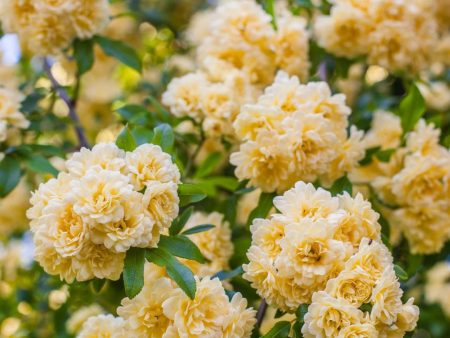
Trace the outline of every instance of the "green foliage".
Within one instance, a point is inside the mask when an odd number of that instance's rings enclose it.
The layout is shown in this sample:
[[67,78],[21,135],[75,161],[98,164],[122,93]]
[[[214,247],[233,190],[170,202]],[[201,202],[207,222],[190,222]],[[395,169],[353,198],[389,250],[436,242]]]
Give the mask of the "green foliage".
[[215,170],[222,159],[222,155],[223,154],[216,152],[209,155],[198,168],[194,176],[194,178],[202,178],[208,175]]
[[399,109],[399,115],[401,119],[401,124],[404,134],[405,134],[412,130],[421,117],[422,117],[426,110],[425,101],[417,86],[414,84],[412,84],[409,89],[408,93],[403,99],[400,104]]
[[191,228],[182,232],[182,235],[191,235],[207,231],[213,229],[215,226],[211,224],[203,224]]
[[74,51],[73,56],[77,64],[77,72],[78,76],[82,75],[89,71],[92,67],[94,63],[94,40],[82,40],[76,39],[73,44]]
[[353,188],[352,184],[346,175],[342,177],[335,181],[329,190],[330,191],[332,195],[336,195],[341,194],[344,192],[348,192],[351,196]]
[[254,219],[259,218],[265,218],[268,214],[273,205],[273,201],[274,195],[273,193],[261,193],[258,203],[257,207],[251,212],[247,221],[247,225],[248,227],[252,223]]
[[145,250],[140,248],[131,248],[127,251],[126,255],[123,275],[125,290],[126,293],[129,298],[133,298],[140,292],[144,285],[144,264],[145,260],[144,258]]
[[162,235],[158,244],[158,247],[165,250],[175,256],[187,259],[194,260],[200,263],[205,263],[206,260],[196,245],[187,237],[183,235],[167,236]]
[[196,291],[196,282],[193,274],[191,270],[179,262],[175,257],[165,250],[161,248],[155,248],[146,250],[146,259],[151,262],[161,267],[165,267],[168,274],[171,279],[175,281],[180,288],[184,291],[189,298],[194,299]]
[[116,140],[116,145],[120,148],[126,151],[133,151],[137,146],[136,140],[134,138],[127,125],[122,130],[118,136]]
[[175,219],[172,224],[169,230],[170,235],[177,235],[183,228],[192,214],[194,210],[194,209],[193,205],[183,211],[180,216]]
[[396,264],[395,266],[394,264],[394,270],[396,274],[399,279],[405,281],[409,279],[408,275],[404,269],[400,266]]
[[143,71],[142,70],[142,63],[139,57],[133,48],[132,48],[121,41],[110,39],[106,37],[100,36],[95,36],[94,41],[101,47],[105,54],[115,58],[124,64],[134,69],[139,72]]
[[15,157],[11,156],[5,156],[0,163],[0,197],[4,197],[10,193],[17,185],[19,183],[22,173],[19,159]]
[[52,165],[48,159],[42,156],[37,154],[34,154],[26,158],[26,163],[28,168],[32,171],[38,173],[49,173],[54,176],[56,177],[58,174],[58,170]]
[[291,327],[291,323],[287,321],[281,321],[277,323],[276,323],[272,329],[266,334],[262,337],[265,338],[288,338]]
[[173,148],[174,142],[174,135],[173,130],[171,126],[167,124],[162,124],[158,126],[153,130],[153,136],[152,143],[161,146],[162,150],[168,153],[171,153]]

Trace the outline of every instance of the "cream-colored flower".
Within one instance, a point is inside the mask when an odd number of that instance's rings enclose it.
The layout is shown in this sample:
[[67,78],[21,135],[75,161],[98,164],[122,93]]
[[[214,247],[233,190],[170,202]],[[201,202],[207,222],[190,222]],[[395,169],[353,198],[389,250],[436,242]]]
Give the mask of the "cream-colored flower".
[[[277,257],[274,264],[281,277],[287,278],[291,278],[299,285],[306,289],[310,289],[310,293],[324,288],[327,281],[338,274],[343,267],[344,263],[351,254],[351,248],[344,243],[333,239],[335,227],[325,221],[315,221],[305,218],[299,222],[286,225],[284,238],[279,241],[281,252]],[[301,302],[309,301],[306,299]]]
[[[18,34],[25,51],[29,51],[33,54],[39,55],[56,54],[60,53],[63,49],[68,47],[75,38],[85,39],[91,37],[102,30],[109,20],[109,5],[107,0],[95,0],[91,1],[77,0],[69,2],[61,1],[37,0],[38,1],[6,0],[3,2],[1,11],[3,27],[5,31]],[[60,20],[63,16],[68,20]]]
[[153,230],[156,242],[158,241],[159,235],[165,231],[171,224],[178,214],[179,210],[179,198],[177,192],[177,184],[173,182],[162,183],[159,181],[151,181],[146,185],[146,189],[143,198],[144,209],[155,223],[155,229]]
[[208,214],[200,212],[195,212],[189,219],[184,228],[186,230],[190,229],[196,226],[204,224],[210,224],[214,226],[214,228],[206,231],[191,235],[188,236],[197,246],[202,254],[209,262],[203,264],[190,260],[186,261],[185,264],[191,268],[195,275],[202,277],[211,276],[223,270],[229,269],[229,265],[228,263],[233,253],[233,245],[231,241],[231,231],[228,222],[224,221],[224,217],[222,214],[215,212]]
[[431,208],[425,204],[424,208],[415,206],[411,207],[400,208],[394,211],[391,216],[391,220],[392,224],[397,224],[408,241],[412,254],[427,254],[436,253],[442,250],[446,241],[450,239],[450,226],[448,220],[448,210],[442,209],[438,204]]
[[339,56],[352,57],[367,55],[369,63],[382,66],[393,72],[403,71],[417,73],[429,66],[431,60],[438,41],[438,24],[434,16],[435,6],[433,2],[417,0],[408,1],[400,0],[396,2],[382,0],[378,1],[334,1],[329,15],[319,15],[314,24],[314,28],[319,44],[327,50]]
[[328,281],[325,291],[333,297],[345,300],[354,306],[358,308],[364,303],[368,303],[372,295],[372,290],[375,284],[374,278],[360,267],[356,267],[355,269],[349,271],[345,270],[340,273],[337,277]]
[[373,324],[369,323],[363,323],[359,324],[353,324],[342,329],[337,337],[340,338],[355,338],[359,337],[372,338],[378,338],[379,334]]
[[422,119],[420,119],[412,132],[408,133],[406,145],[407,149],[413,152],[417,152],[423,155],[428,155],[448,157],[448,151],[443,147],[439,144],[439,142],[441,131],[432,124],[428,124]]
[[345,98],[342,94],[332,95],[327,83],[310,83],[302,86],[297,77],[290,77],[285,73],[279,72],[274,82],[258,100],[256,104],[244,105],[234,124],[235,132],[242,142],[239,151],[231,154],[230,162],[237,167],[235,173],[240,180],[249,179],[251,184],[267,192],[277,191],[282,192],[287,190],[298,180],[313,182],[319,179],[330,185],[347,171],[351,170],[363,156],[363,148],[359,146],[361,135],[354,130],[349,140],[347,133],[349,109],[345,104]]
[[195,337],[228,337],[226,338],[250,337],[253,326],[255,322],[255,311],[251,309],[246,309],[246,302],[240,294],[236,294],[230,301],[226,295],[221,282],[217,279],[212,280],[207,277],[201,280],[196,279],[197,283],[197,289],[195,298],[191,300],[184,294],[175,296],[170,298],[165,302],[163,307],[165,315],[173,321],[168,330],[168,336],[173,336],[182,338]]
[[342,241],[352,243],[356,249],[364,238],[368,238],[374,240],[380,240],[381,227],[378,222],[379,216],[372,208],[370,203],[364,199],[362,195],[358,193],[353,199],[346,191],[344,194],[339,196],[339,206],[342,211],[345,211],[336,217],[337,227],[335,238]]
[[440,111],[447,111],[450,107],[450,88],[448,84],[444,82],[432,82],[425,84],[419,84],[418,87],[426,102],[427,106],[433,109]]
[[90,233],[90,238],[94,244],[102,244],[108,249],[115,252],[125,252],[131,247],[146,247],[155,246],[159,239],[159,232],[155,239],[153,229],[155,226],[153,220],[145,214],[143,202],[141,194],[136,192],[127,195],[127,200],[123,203],[124,213],[123,218],[118,220],[104,223],[96,222],[89,223]]
[[450,157],[438,158],[430,156],[421,156],[417,154],[408,157],[405,161],[403,169],[392,178],[392,191],[399,203],[413,206],[416,205],[425,205],[436,202],[440,200],[445,199],[447,178],[450,172]]
[[[368,279],[373,281],[383,270],[386,262],[391,263],[392,258],[386,248],[382,247],[380,243],[374,244],[378,251],[367,249],[371,240],[363,237],[369,233],[376,241],[380,237],[380,228],[377,222],[378,215],[370,209],[370,203],[362,201],[362,196],[358,195],[353,201],[348,194],[334,197],[328,192],[320,188],[316,190],[313,185],[298,182],[295,187],[275,199],[275,205],[280,212],[273,214],[267,219],[255,219],[250,227],[252,238],[251,246],[247,253],[249,263],[243,266],[245,272],[243,277],[248,280],[260,296],[266,299],[268,303],[284,311],[293,312],[300,304],[309,303],[314,292],[324,290],[329,280],[337,277],[342,270],[350,265],[349,270],[361,264],[361,274],[367,275]],[[361,302],[370,296],[370,287],[360,284],[366,288],[360,292],[363,296],[351,294],[352,283],[358,287],[360,281],[353,283],[350,276],[348,285],[343,285],[340,292],[352,302]],[[358,246],[364,257],[358,256]],[[350,234],[352,226],[357,234]],[[366,266],[373,271],[366,272]],[[339,284],[334,289],[340,289]],[[380,270],[377,275],[376,268]]]
[[69,19],[76,33],[76,36],[81,39],[88,39],[105,28],[109,21],[109,14],[110,14],[108,1],[100,0],[87,1],[81,0],[75,0],[74,7],[70,14]]
[[172,281],[164,276],[153,280],[151,284],[146,281],[144,287],[138,295],[132,299],[126,298],[121,301],[121,306],[117,309],[117,313],[125,320],[125,327],[129,335],[139,338],[149,337],[151,338],[170,337],[166,334],[168,327],[172,324],[172,320],[167,317],[164,313],[164,306],[170,297],[181,297],[181,290],[175,288]]
[[238,224],[246,224],[247,221],[250,214],[258,205],[259,198],[262,190],[256,189],[252,191],[243,195],[239,200],[237,206],[237,212],[236,219]]
[[202,92],[208,83],[203,73],[199,72],[191,73],[179,78],[172,80],[168,86],[167,90],[162,97],[162,102],[170,108],[171,113],[178,117],[185,116],[189,116],[195,119],[199,119],[203,116],[201,104]]
[[133,152],[128,152],[126,155],[126,163],[130,178],[136,190],[139,191],[143,189],[148,182],[157,181],[164,183],[172,182],[178,184],[180,179],[180,173],[176,165],[172,161],[170,155],[162,151],[162,150],[158,145],[148,144],[143,144],[135,149]]
[[116,280],[118,280],[123,270],[125,255],[125,253],[116,253],[109,250],[102,245],[96,245],[91,242],[87,242],[82,250],[72,264],[74,271],[76,271],[76,281],[82,281],[89,280],[93,278]]
[[127,177],[116,171],[101,169],[94,167],[86,172],[86,174],[78,180],[71,182],[71,186],[74,203],[74,211],[78,214],[88,223],[103,223],[118,222],[124,218],[125,208],[125,204],[128,198],[134,193],[133,188]]
[[331,193],[321,188],[317,189],[311,184],[306,184],[302,181],[298,181],[293,188],[287,191],[281,196],[275,197],[273,201],[274,205],[282,214],[282,218],[289,222],[298,222],[306,217],[315,220],[328,218],[331,214],[336,212],[339,207],[339,198],[331,196]]
[[278,18],[277,23],[277,29],[274,46],[275,44],[276,61],[277,65],[283,70],[292,75],[298,76],[303,80],[307,80],[309,67],[308,56],[309,46],[305,20],[299,17],[293,16],[288,13]]
[[15,90],[3,88],[0,88],[0,121],[4,121],[10,126],[16,128],[24,129],[28,127],[30,123],[20,111],[21,102],[24,98],[22,94]]
[[315,33],[320,45],[339,56],[354,57],[367,53],[369,47],[369,43],[367,38],[372,28],[372,23],[365,12],[358,9],[352,6],[343,4],[345,5],[333,6],[330,16],[319,16],[314,25]]
[[391,266],[393,263],[393,259],[388,249],[380,242],[364,238],[361,242],[359,249],[345,264],[345,269],[348,271],[354,270],[360,268],[369,274],[375,279],[378,280],[387,266]]
[[348,328],[354,325],[362,324],[364,321],[363,313],[358,309],[343,299],[337,299],[330,296],[325,291],[319,291],[313,295],[311,304],[308,308],[308,313],[304,316],[305,322],[302,328],[302,332],[306,338],[319,337],[319,338],[332,337],[337,337],[344,329],[349,330]]
[[124,323],[123,319],[119,317],[115,317],[110,314],[106,315],[101,314],[90,318],[84,323],[82,328],[76,338],[119,338],[123,332],[124,328]]
[[371,128],[369,132],[367,132],[364,138],[364,145],[366,148],[379,147],[386,149],[397,148],[400,144],[403,131],[401,125],[400,118],[392,113],[384,111],[376,111],[374,114]]
[[30,199],[31,208],[27,210],[27,216],[30,220],[30,226],[32,231],[34,231],[40,227],[40,219],[46,206],[53,201],[62,201],[70,190],[70,182],[72,181],[72,177],[66,173],[59,173],[57,178],[53,178],[45,183],[41,183],[36,191],[32,192],[32,195]]
[[370,316],[372,321],[377,322],[381,322],[387,325],[392,325],[397,319],[397,315],[403,305],[401,299],[403,292],[400,287],[400,283],[399,283],[392,266],[388,266],[383,272],[372,292],[371,303],[373,304]]
[[450,277],[450,263],[446,261],[442,261],[433,266],[427,273],[427,282],[425,286],[425,298],[428,303],[439,303],[444,311],[449,318],[450,316],[450,283],[448,282]]
[[75,334],[79,332],[83,325],[89,318],[104,313],[103,309],[97,304],[93,304],[91,305],[82,307],[75,311],[70,317],[66,323],[66,327],[68,332],[72,334]]
[[74,153],[66,162],[65,166],[70,174],[75,177],[81,177],[85,175],[90,168],[98,166],[103,169],[114,171],[125,172],[125,152],[117,147],[114,143],[101,143],[96,145],[90,150],[86,148],[82,148],[79,152]]

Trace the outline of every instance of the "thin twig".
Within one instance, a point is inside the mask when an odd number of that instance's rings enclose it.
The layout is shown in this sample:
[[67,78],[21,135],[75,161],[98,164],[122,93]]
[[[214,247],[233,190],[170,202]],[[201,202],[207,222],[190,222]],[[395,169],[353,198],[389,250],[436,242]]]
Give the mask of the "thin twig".
[[44,60],[44,69],[47,75],[51,82],[54,89],[59,96],[66,104],[69,110],[69,116],[73,122],[79,143],[80,148],[82,147],[89,148],[89,144],[86,137],[75,108],[75,101],[70,98],[65,89],[61,86],[53,75],[51,71],[51,65],[49,60],[46,57]]
[[258,309],[256,316],[257,321],[257,325],[258,329],[260,327],[266,312],[268,306],[266,301],[264,300],[266,299],[262,299],[262,300]]
[[321,81],[327,82],[327,68],[326,61],[324,61],[319,64],[319,65],[317,73],[318,76]]

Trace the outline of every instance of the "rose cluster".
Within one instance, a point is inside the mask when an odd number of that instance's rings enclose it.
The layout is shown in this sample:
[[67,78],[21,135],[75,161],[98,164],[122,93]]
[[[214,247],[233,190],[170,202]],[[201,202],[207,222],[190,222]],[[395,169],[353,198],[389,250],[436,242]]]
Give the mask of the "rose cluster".
[[450,212],[450,199],[448,183],[450,178],[450,151],[439,144],[440,130],[422,120],[417,123],[414,130],[407,135],[405,145],[401,147],[402,139],[402,131],[400,117],[388,112],[376,112],[372,127],[363,140],[366,148],[379,147],[384,151],[393,151],[388,161],[383,161],[374,156],[371,163],[354,170],[350,176],[352,182],[369,184],[386,207],[384,211],[391,224],[391,231],[393,235],[402,233],[408,241],[412,252],[426,254],[439,252],[450,237],[450,224],[448,220]]
[[305,79],[309,69],[308,54],[308,34],[306,30],[306,21],[302,18],[293,16],[287,9],[280,11],[277,16],[277,31],[271,23],[271,17],[253,0],[224,2],[212,13],[207,16],[208,21],[202,19],[200,29],[208,34],[197,38],[199,45],[197,51],[197,71],[172,80],[162,98],[163,103],[168,106],[175,116],[188,116],[201,123],[206,136],[216,138],[224,136],[233,138],[232,123],[238,114],[241,105],[255,100],[265,86],[272,82],[277,69],[282,69],[293,75],[297,75]]
[[319,15],[314,24],[315,34],[319,44],[329,51],[337,55],[352,58],[364,55],[370,64],[376,64],[384,67],[391,71],[400,71],[417,73],[429,66],[438,43],[438,25],[434,14],[436,9],[434,1],[406,0],[391,1],[387,0],[369,0],[365,1],[345,0],[335,0],[333,4],[330,15]]
[[114,144],[97,144],[91,151],[84,148],[65,162],[66,171],[59,173],[58,177],[40,185],[37,191],[33,193],[31,200],[32,207],[27,212],[30,222],[31,230],[34,234],[35,258],[49,274],[58,275],[67,282],[88,280],[95,277],[115,280],[119,278],[123,268],[126,251],[132,247],[155,247],[159,241],[160,235],[166,233],[173,219],[178,215],[179,203],[177,191],[180,175],[169,154],[163,152],[159,146],[151,144],[145,144],[138,147],[132,152],[126,152],[120,149]]
[[309,303],[314,293],[324,289],[328,281],[336,276],[344,269],[346,261],[357,251],[362,240],[366,238],[375,241],[379,240],[380,234],[379,215],[373,211],[370,204],[359,194],[354,198],[346,193],[333,198],[329,192],[322,189],[315,189],[313,185],[299,182],[283,195],[274,199],[274,205],[280,213],[275,213],[268,219],[256,219],[251,226],[252,243],[247,255],[250,264],[244,265],[244,276],[268,303],[285,311],[294,312],[302,303]]
[[372,338],[383,337],[403,337],[405,333],[414,330],[419,316],[419,308],[413,304],[414,299],[410,298],[405,305],[402,301],[403,292],[394,271],[393,259],[389,251],[382,243],[365,238],[361,242],[359,249],[345,264],[344,268],[337,277],[329,280],[324,291],[316,292],[312,297],[312,302],[309,306],[302,332],[305,337],[368,337]]
[[34,55],[52,55],[60,53],[63,49],[67,48],[75,38],[84,39],[90,38],[104,28],[109,20],[109,2],[106,0],[78,0],[64,1],[42,0],[2,0],[0,4],[0,15],[2,19],[2,26],[5,31],[18,34],[21,43],[26,52],[30,52]]
[[190,299],[173,281],[166,276],[164,270],[147,262],[145,269],[145,281],[144,286],[140,293],[133,299],[125,298],[117,311],[120,317],[116,318],[103,315],[92,317],[85,323],[78,337],[90,337],[96,334],[109,334],[112,338],[133,337],[165,337],[169,338],[184,337],[209,337],[244,338],[250,337],[255,321],[255,311],[247,308],[247,302],[239,292],[229,299],[221,283],[217,278],[213,279],[206,277],[200,280],[196,277],[197,292],[194,299]]
[[347,132],[348,117],[352,110],[345,104],[345,96],[341,94],[332,95],[330,88],[325,82],[311,82],[305,85],[301,84],[296,76],[290,77],[285,73],[280,71],[277,75],[274,83],[268,87],[256,103],[244,105],[234,124],[235,133],[242,142],[238,151],[231,155],[230,162],[237,167],[234,174],[241,180],[249,179],[252,185],[258,187],[267,192],[283,192],[290,188],[299,180],[313,182],[319,179],[323,185],[329,185],[352,169],[365,154],[361,143],[362,133],[352,128],[349,136]]

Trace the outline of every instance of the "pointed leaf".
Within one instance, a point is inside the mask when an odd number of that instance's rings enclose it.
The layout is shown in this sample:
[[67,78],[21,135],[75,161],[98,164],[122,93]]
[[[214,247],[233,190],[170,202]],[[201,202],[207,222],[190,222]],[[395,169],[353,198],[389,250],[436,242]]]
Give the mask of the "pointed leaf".
[[289,334],[291,327],[291,326],[290,322],[286,321],[283,321],[276,323],[274,327],[266,334],[261,338],[287,338]]
[[122,42],[117,40],[114,40],[101,36],[94,37],[95,42],[99,44],[105,54],[115,58],[124,64],[134,69],[140,73],[142,69],[142,63],[139,57],[133,48]]
[[73,46],[74,49],[73,56],[77,64],[77,70],[79,77],[85,73],[91,69],[94,63],[94,48],[93,50],[94,45],[93,40],[83,40],[75,39]]
[[153,130],[154,134],[152,142],[154,144],[160,145],[164,152],[171,153],[173,148],[174,142],[174,135],[173,130],[171,126],[167,124],[161,124]]
[[161,267],[165,267],[168,274],[171,279],[175,281],[180,288],[184,291],[189,298],[194,299],[196,291],[196,282],[193,274],[191,270],[179,262],[175,257],[165,250],[160,248],[155,248],[151,249],[148,249],[146,253],[146,258],[153,263]]
[[133,298],[140,292],[144,285],[144,276],[145,250],[141,248],[130,248],[126,254],[123,276],[126,295],[130,298]]
[[170,235],[177,235],[183,228],[192,214],[194,210],[194,209],[193,205],[182,212],[182,214],[177,218],[175,220],[172,224],[169,230]]
[[206,260],[195,243],[192,242],[188,237],[180,235],[172,236],[166,236],[162,235],[158,244],[158,248],[164,249],[173,255],[179,257],[187,259],[194,260],[200,263],[205,263]]
[[182,231],[182,235],[192,235],[198,233],[204,232],[209,230],[215,227],[214,225],[210,224],[202,224],[204,225],[199,225],[186,230],[183,233]]
[[403,132],[405,134],[413,129],[416,124],[425,112],[426,108],[425,101],[417,86],[413,83],[410,88],[408,93],[401,102],[399,108],[399,115],[400,115]]
[[118,136],[116,141],[116,145],[120,148],[126,151],[133,151],[137,146],[136,142],[128,127],[127,126],[123,128],[123,129]]
[[247,221],[247,226],[248,226],[252,223],[254,219],[259,218],[265,218],[268,214],[273,205],[273,201],[274,195],[273,193],[261,193],[258,203],[257,207],[251,212]]
[[21,174],[20,162],[17,158],[9,156],[5,156],[5,157],[0,163],[0,197],[4,197],[7,195],[16,187],[20,180]]

